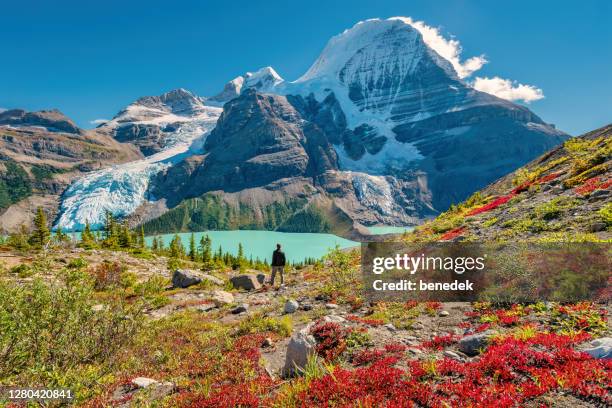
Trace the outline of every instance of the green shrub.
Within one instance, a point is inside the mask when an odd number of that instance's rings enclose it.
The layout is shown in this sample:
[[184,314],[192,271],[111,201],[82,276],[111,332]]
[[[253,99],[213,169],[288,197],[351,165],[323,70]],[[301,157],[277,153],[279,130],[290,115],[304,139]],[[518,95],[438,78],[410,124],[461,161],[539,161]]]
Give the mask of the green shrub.
[[127,344],[138,329],[142,308],[136,303],[129,306],[117,297],[100,309],[92,307],[97,303],[94,298],[94,283],[90,276],[80,271],[66,271],[60,275],[58,282],[50,283],[37,279],[33,282],[18,286],[7,282],[0,282],[0,378],[9,383],[33,386],[60,386],[69,388],[76,384],[66,381],[67,372],[76,370],[90,374],[98,367],[111,365],[118,350]]
[[19,278],[25,278],[30,277],[34,275],[34,271],[30,265],[26,264],[20,264],[15,266],[14,266],[10,269],[10,273],[17,275],[18,275]]
[[88,262],[84,259],[81,257],[77,258],[75,258],[70,260],[67,266],[68,268],[73,269],[82,269],[87,267],[88,266]]
[[598,213],[602,218],[608,227],[612,226],[612,203],[608,203],[598,211]]
[[238,331],[238,335],[268,332],[273,332],[283,337],[287,337],[291,335],[293,324],[290,316],[285,316],[280,318],[268,317],[261,314],[255,314],[248,317],[239,324]]

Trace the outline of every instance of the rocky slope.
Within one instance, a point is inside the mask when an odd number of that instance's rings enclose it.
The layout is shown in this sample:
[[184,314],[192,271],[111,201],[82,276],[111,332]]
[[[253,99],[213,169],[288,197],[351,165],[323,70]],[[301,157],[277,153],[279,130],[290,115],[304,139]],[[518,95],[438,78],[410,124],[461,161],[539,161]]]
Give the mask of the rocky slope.
[[550,151],[523,167],[491,184],[460,205],[453,207],[433,221],[418,228],[407,238],[421,240],[441,239],[482,241],[527,239],[546,240],[611,240],[612,232],[612,124],[569,140],[561,146]]
[[[1,340],[16,340],[0,362],[0,382],[7,386],[32,386],[42,381],[74,390],[76,406],[238,407],[309,406],[399,406],[437,407],[442,406],[600,407],[610,405],[611,350],[610,304],[560,304],[552,302],[508,306],[488,303],[392,302],[370,302],[363,298],[358,252],[332,252],[324,263],[286,271],[285,286],[273,288],[259,282],[269,274],[268,270],[231,270],[229,266],[217,265],[213,270],[199,271],[203,264],[184,260],[182,270],[167,270],[167,258],[144,251],[88,250],[65,244],[41,253],[24,254],[4,247],[0,251],[0,311],[19,311],[5,314],[8,329],[0,334]],[[47,336],[33,335],[39,331],[48,332]]]
[[6,231],[15,231],[22,223],[28,226],[35,208],[41,206],[48,210],[50,214],[57,214],[60,196],[72,181],[90,171],[107,167],[111,164],[135,160],[140,156],[139,152],[130,145],[123,144],[104,134],[93,131],[86,131],[77,127],[71,120],[57,110],[33,112],[15,109],[0,113],[0,213],[0,228]]

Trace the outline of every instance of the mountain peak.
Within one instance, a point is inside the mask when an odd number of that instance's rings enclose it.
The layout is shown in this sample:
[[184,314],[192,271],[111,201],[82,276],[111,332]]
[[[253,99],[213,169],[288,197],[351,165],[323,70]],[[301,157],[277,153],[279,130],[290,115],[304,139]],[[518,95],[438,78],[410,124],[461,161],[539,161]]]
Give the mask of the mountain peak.
[[[354,69],[363,68],[363,61],[368,60],[371,64],[376,64],[381,75],[389,72],[389,68],[394,65],[404,73],[408,73],[415,69],[416,65],[425,57],[429,57],[450,76],[454,78],[456,74],[451,64],[426,45],[420,32],[407,19],[397,18],[387,19],[371,19],[358,22],[354,26],[331,38],[318,58],[306,73],[296,81],[297,83],[319,78],[340,79],[341,82],[345,82],[342,77]],[[352,71],[351,75],[357,74]]]
[[244,88],[254,88],[261,92],[269,92],[276,86],[280,83],[284,81],[282,77],[271,67],[267,66],[258,70],[254,72],[247,72],[244,77],[245,78]]

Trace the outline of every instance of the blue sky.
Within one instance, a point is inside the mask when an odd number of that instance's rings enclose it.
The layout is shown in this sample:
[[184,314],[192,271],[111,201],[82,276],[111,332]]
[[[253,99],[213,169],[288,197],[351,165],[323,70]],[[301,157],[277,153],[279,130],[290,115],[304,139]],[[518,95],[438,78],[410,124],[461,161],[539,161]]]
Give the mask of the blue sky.
[[483,54],[488,61],[474,76],[507,78],[542,89],[546,98],[531,103],[530,107],[545,120],[572,134],[578,134],[612,122],[612,24],[608,21],[612,11],[612,2],[604,0],[568,1],[380,1],[362,0],[340,1],[180,1],[73,1],[23,0],[19,2],[2,1],[0,72],[0,108],[20,107],[31,110],[57,107],[86,128],[95,118],[110,118],[120,109],[140,96],[155,95],[181,86],[201,95],[215,94],[232,77],[270,65],[287,80],[295,79],[305,72],[318,55],[329,38],[361,20],[376,17],[409,16],[439,29],[449,39],[451,35],[462,44],[464,59]]

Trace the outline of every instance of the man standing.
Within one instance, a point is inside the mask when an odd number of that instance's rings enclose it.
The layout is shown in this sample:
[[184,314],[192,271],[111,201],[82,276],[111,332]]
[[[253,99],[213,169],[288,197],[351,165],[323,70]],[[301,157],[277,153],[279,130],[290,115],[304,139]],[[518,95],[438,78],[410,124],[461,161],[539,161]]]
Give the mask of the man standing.
[[272,270],[271,275],[270,284],[274,285],[276,274],[278,272],[280,273],[280,277],[281,285],[282,287],[284,284],[284,278],[283,274],[286,261],[285,255],[281,248],[281,244],[276,245],[277,249],[273,253],[271,266]]

